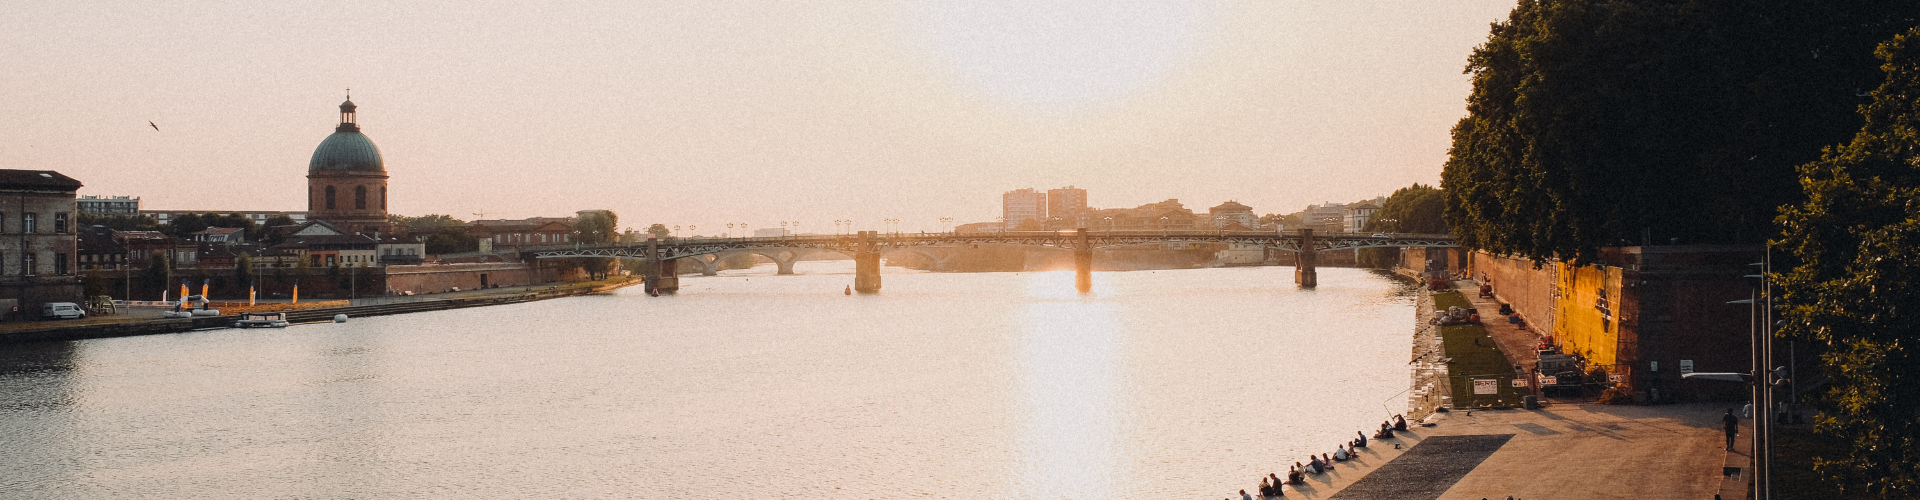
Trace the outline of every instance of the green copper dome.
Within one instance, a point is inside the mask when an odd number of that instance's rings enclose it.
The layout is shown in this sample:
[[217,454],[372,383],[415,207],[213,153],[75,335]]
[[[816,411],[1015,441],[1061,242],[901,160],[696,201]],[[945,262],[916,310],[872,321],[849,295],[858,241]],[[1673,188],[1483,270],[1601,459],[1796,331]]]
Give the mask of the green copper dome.
[[385,174],[383,162],[378,148],[363,134],[357,131],[343,131],[335,133],[323,140],[313,153],[310,163],[310,173],[360,173]]

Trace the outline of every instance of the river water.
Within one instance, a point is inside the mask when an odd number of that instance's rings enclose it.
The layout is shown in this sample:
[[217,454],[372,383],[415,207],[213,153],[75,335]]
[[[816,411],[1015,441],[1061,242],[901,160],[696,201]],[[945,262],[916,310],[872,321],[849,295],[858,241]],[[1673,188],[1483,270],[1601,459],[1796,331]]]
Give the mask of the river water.
[[1405,286],[1365,270],[1323,269],[1317,290],[1297,290],[1288,267],[1096,273],[1091,296],[1075,293],[1072,272],[941,274],[886,270],[883,294],[843,296],[853,274],[850,261],[800,262],[798,276],[774,276],[772,265],[684,279],[678,296],[647,298],[637,286],[607,295],[296,326],[282,330],[230,330],[0,347],[0,498],[559,498],[1005,498],[1010,499],[1219,498],[1256,485],[1261,476],[1338,444],[1404,408],[1414,299]]

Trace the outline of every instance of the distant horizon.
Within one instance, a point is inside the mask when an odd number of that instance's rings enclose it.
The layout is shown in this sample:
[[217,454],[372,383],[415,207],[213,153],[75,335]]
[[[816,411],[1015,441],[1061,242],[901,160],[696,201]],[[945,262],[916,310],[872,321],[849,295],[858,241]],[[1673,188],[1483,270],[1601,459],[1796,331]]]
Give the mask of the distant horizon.
[[1465,114],[1466,58],[1513,5],[1511,1],[1355,2],[1324,4],[1136,2],[994,3],[854,3],[802,6],[760,1],[719,7],[660,4],[599,7],[502,4],[459,9],[370,3],[208,7],[39,4],[17,9],[0,41],[17,56],[13,77],[0,84],[17,106],[4,120],[16,133],[0,139],[0,165],[61,172],[85,182],[81,195],[139,196],[148,209],[302,211],[307,159],[337,123],[337,107],[351,87],[363,131],[380,149],[391,177],[393,214],[520,219],[604,208],[621,214],[624,224],[776,226],[782,220],[820,228],[848,218],[871,230],[894,218],[908,230],[937,229],[943,217],[979,223],[999,216],[999,194],[1016,188],[1074,185],[1088,190],[1090,206],[1124,208],[1171,199],[1202,208],[1233,199],[1264,213],[1292,213],[1312,204],[1374,198],[1414,183],[1437,184],[1453,124]]

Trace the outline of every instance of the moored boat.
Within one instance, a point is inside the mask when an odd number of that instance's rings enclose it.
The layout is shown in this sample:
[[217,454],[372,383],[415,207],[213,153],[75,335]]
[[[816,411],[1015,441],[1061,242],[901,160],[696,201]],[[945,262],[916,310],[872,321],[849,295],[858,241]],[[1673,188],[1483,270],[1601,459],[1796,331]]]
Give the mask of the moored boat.
[[263,312],[261,313],[243,313],[240,319],[234,323],[234,327],[239,328],[283,328],[289,326],[285,312]]

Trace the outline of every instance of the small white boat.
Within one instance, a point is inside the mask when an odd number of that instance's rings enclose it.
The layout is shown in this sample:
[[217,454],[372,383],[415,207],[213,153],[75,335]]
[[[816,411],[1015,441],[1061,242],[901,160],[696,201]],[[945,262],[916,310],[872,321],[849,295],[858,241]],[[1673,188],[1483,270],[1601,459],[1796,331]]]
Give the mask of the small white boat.
[[284,328],[290,325],[284,312],[269,312],[265,313],[243,313],[240,319],[234,323],[234,328]]

